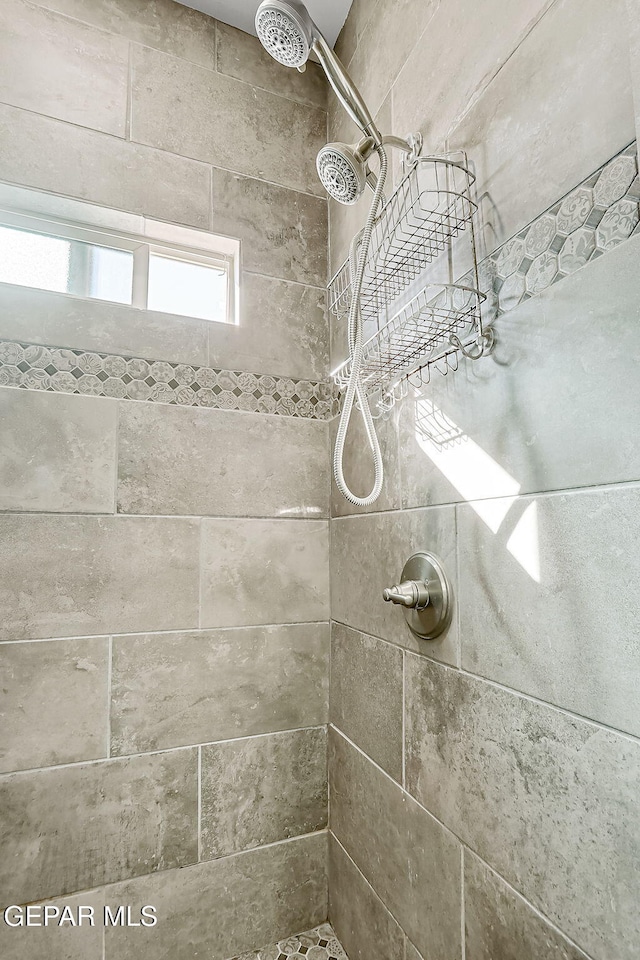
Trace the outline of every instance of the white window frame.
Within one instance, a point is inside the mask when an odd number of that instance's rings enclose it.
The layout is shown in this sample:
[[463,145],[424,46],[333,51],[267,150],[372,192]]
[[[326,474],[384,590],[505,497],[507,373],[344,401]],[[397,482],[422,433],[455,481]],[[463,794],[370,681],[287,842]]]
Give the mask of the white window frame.
[[[0,183],[0,226],[19,229],[55,238],[74,240],[133,253],[132,303],[118,306],[147,310],[150,254],[154,254],[192,264],[199,264],[223,270],[226,276],[226,317],[224,321],[206,320],[211,323],[221,322],[234,325],[238,323],[240,252],[240,241],[207,232],[151,219],[37,191]],[[77,294],[65,292],[59,295],[99,302],[115,302],[97,298],[81,297]],[[57,210],[71,213],[74,219],[56,215]],[[169,316],[184,316],[176,314],[166,311]]]

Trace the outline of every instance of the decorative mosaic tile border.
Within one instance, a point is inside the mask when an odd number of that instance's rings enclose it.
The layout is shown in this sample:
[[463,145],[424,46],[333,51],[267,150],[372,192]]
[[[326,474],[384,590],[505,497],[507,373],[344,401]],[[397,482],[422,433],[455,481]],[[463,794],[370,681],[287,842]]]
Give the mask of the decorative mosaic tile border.
[[[0,386],[209,408],[245,411],[323,420],[337,417],[340,407],[339,392],[332,382],[299,380],[132,357],[33,345],[24,342],[0,341]],[[635,141],[481,262],[479,268],[481,289],[488,294],[489,322],[584,266],[640,231],[640,180]],[[470,273],[458,282],[471,281]]]
[[311,930],[294,937],[290,937],[275,944],[264,947],[255,952],[245,953],[232,959],[235,960],[304,960],[348,960],[347,956],[335,935],[331,926],[327,922]]
[[329,420],[337,414],[339,406],[336,388],[330,382],[299,380],[138,358],[33,345],[10,341],[0,341],[0,386],[210,408],[245,411],[324,420]]
[[635,141],[623,150],[517,234],[498,248],[479,264],[480,288],[491,297],[487,308],[495,316],[505,313],[601,256],[640,231],[640,179],[638,175],[637,146]]

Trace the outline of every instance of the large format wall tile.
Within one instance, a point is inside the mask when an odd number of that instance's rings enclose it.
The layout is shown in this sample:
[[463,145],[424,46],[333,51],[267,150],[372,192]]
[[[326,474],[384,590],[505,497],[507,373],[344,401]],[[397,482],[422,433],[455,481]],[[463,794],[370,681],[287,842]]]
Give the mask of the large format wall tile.
[[346,20],[342,28],[335,45],[335,51],[345,65],[349,65],[358,43],[361,39],[363,33],[379,0],[353,0]]
[[[637,440],[640,400],[635,359],[640,349],[640,277],[636,268],[640,251],[640,237],[630,240],[506,314],[496,322],[497,344],[494,357],[464,364],[455,375],[444,377],[435,374],[424,397],[406,400],[400,413],[404,506],[511,496],[517,494],[640,479],[640,450]],[[493,528],[501,522],[501,513],[487,503],[482,514]]]
[[120,406],[118,442],[118,508],[121,513],[232,516],[279,516],[326,517],[328,512],[328,459],[326,423],[309,419],[227,411],[218,411],[123,402]]
[[225,235],[236,237],[242,241],[242,261],[245,269],[258,273],[322,287],[326,284],[327,244],[327,203],[325,199],[214,167],[213,174],[213,208],[212,229]]
[[[475,170],[481,202],[483,253],[503,242],[634,139],[635,130],[629,66],[628,27],[625,0],[611,0],[605,6],[598,0],[560,0],[554,4],[512,55],[450,136],[448,148],[466,150]],[[591,83],[597,74],[599,83]]]
[[640,787],[640,747],[630,739],[409,653],[406,659],[406,776],[408,790],[595,960],[634,960],[640,929],[637,906],[640,889],[640,832],[636,802]]
[[0,509],[14,511],[83,512],[112,513],[114,509],[114,481],[117,410],[114,402],[85,397],[71,397],[59,394],[0,389]]
[[636,585],[640,573],[639,540],[640,488],[623,488],[527,498],[495,505],[504,507],[507,520],[495,535],[475,513],[473,504],[459,509],[460,561],[460,616],[463,666],[471,671],[636,735],[640,735],[639,614]]
[[[438,5],[437,0],[383,0],[376,4],[370,4],[369,19],[360,36],[360,41],[350,62],[349,70],[364,95],[371,111],[376,112],[385,98],[412,48],[428,26]],[[401,128],[392,132],[404,136],[412,131]],[[413,96],[418,91],[414,87]]]
[[208,362],[208,337],[210,321],[175,316],[153,311],[139,310],[130,306],[90,299],[71,297],[65,294],[0,283],[0,338],[40,345],[63,345],[67,348],[122,355],[206,366]]
[[401,929],[337,840],[331,833],[329,840],[329,915],[330,921],[350,960],[404,960],[404,935]]
[[154,903],[161,921],[153,929],[111,928],[106,933],[106,960],[129,960],[134,954],[137,960],[221,960],[310,928],[325,920],[327,912],[327,881],[326,874],[327,840],[325,832],[229,857],[108,887],[107,894],[115,903]]
[[319,621],[329,619],[328,525],[325,521],[293,520],[206,520],[202,520],[201,594],[201,627],[214,627]]
[[0,518],[0,540],[3,544],[0,559],[0,638],[6,640],[34,639],[52,636],[77,636],[148,630],[185,628],[197,626],[198,584],[198,522],[184,519],[160,519],[33,516],[5,516]]
[[241,277],[240,324],[208,324],[209,336],[209,366],[257,373],[322,380],[328,375],[328,324],[325,309],[326,289],[246,272]]
[[335,623],[332,628],[330,699],[330,721],[400,783],[402,781],[403,689],[403,651],[384,642]]
[[329,673],[329,629],[327,624],[308,624],[199,632],[113,637],[112,712],[112,753],[122,754],[252,735],[326,723]]
[[461,904],[460,848],[456,840],[396,784],[346,741],[339,733],[331,729],[329,745],[330,825],[333,832],[395,918],[424,954],[435,960],[455,960],[461,956],[460,912]]
[[148,0],[143,5],[137,0],[91,0],[91,4],[83,0],[34,0],[34,2],[127,38],[194,62],[213,67],[215,63],[215,46],[216,24],[211,17],[171,0]]
[[[507,6],[500,0],[495,0],[479,5],[471,5],[462,0],[437,5],[426,29],[399,71],[393,87],[393,109],[394,129],[403,135],[421,130],[429,146],[428,153],[440,150],[445,146],[446,136],[455,120],[460,117],[512,54],[531,27],[553,0],[526,0]],[[418,94],[424,90],[429,90],[427,98]]]
[[105,33],[22,0],[3,0],[0,12],[0,102],[119,136],[126,136],[129,45],[126,40]]
[[[256,176],[300,190],[320,195],[324,192],[315,170],[315,157],[326,138],[326,114],[324,110],[298,103],[179,59],[136,45],[132,52],[132,139],[179,155],[189,157],[250,176]],[[181,90],[181,97],[176,97],[176,90]]]
[[65,897],[60,900],[52,900],[39,906],[55,907],[61,912],[68,905],[72,911],[75,918],[79,906],[88,906],[94,909],[95,927],[88,926],[86,922],[80,927],[72,926],[67,922],[59,928],[55,923],[46,927],[27,926],[12,928],[4,922],[0,923],[0,954],[4,960],[103,960],[103,931],[101,922],[104,906],[104,897],[103,890],[82,893],[75,897]]
[[128,211],[205,229],[210,225],[211,170],[205,164],[44,117],[8,106],[0,105],[0,141],[3,147],[0,157],[0,178],[7,181],[81,199]]
[[201,859],[211,859],[324,829],[327,824],[327,768],[325,727],[241,739],[203,746],[201,754]]
[[262,88],[283,97],[311,105],[326,108],[328,85],[322,68],[316,62],[308,61],[306,71],[301,74],[297,70],[285,69],[268,54],[256,37],[223,22],[217,22],[217,68],[219,72]]
[[449,629],[436,641],[421,641],[414,637],[407,626],[401,608],[382,600],[383,589],[399,582],[405,562],[415,552],[428,551],[436,554],[442,561],[453,589],[455,603],[456,581],[455,572],[455,517],[453,509],[444,507],[419,511],[386,513],[337,519],[332,522],[331,541],[331,593],[333,618],[354,628],[451,663],[457,663],[458,652],[455,616]]
[[470,852],[465,850],[464,862],[466,948],[466,960],[522,960],[529,957],[538,960],[589,960],[584,953],[568,941],[492,871]]
[[193,863],[197,858],[197,750],[193,749],[123,760],[76,765],[34,773],[12,774],[0,778],[0,818],[3,856],[0,862],[0,901],[2,905],[26,902],[73,892],[130,877]]
[[[358,513],[378,512],[397,509],[401,506],[401,495],[400,466],[398,452],[398,434],[397,415],[395,409],[388,419],[378,419],[374,424],[381,450],[384,474],[382,491],[378,499],[368,507],[358,507],[349,502],[338,489],[333,472],[331,472],[331,516],[343,516]],[[374,482],[374,462],[366,435],[362,418],[359,411],[354,409],[345,440],[343,463],[344,476],[348,487],[358,496],[367,496],[372,491]],[[331,423],[330,432],[332,453],[335,448],[339,419],[335,418]]]
[[0,645],[0,675],[3,681],[0,696],[0,771],[4,772],[106,757],[108,741],[108,638],[63,640],[28,643],[8,643]]

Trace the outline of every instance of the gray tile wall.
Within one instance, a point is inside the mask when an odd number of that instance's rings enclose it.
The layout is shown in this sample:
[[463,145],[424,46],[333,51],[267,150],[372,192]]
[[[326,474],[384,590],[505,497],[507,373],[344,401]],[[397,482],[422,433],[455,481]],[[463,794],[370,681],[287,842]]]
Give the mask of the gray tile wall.
[[[5,480],[0,529],[0,622],[0,832],[5,853],[0,878],[2,904],[50,899],[147,874],[238,855],[327,829],[326,724],[328,717],[329,655],[328,592],[328,424],[283,417],[133,403],[4,389],[0,389],[0,473]],[[243,949],[306,929],[327,917],[323,863],[320,875],[305,879],[289,906],[275,913],[268,897],[261,917],[250,918],[241,866],[221,875],[216,912],[227,916],[215,948],[223,960]],[[260,868],[268,886],[277,882],[278,863],[266,854]],[[314,846],[313,864],[306,855],[295,861],[298,879],[306,864],[316,870],[323,846]],[[204,918],[196,918],[201,939],[214,936]],[[112,951],[132,949],[114,938]],[[51,941],[51,949],[64,949],[64,941]],[[181,920],[170,921],[177,939]]]
[[179,870],[167,871],[107,887],[104,894],[115,903],[153,903],[164,918],[162,937],[150,937],[133,928],[112,928],[107,931],[105,960],[129,960],[134,957],[144,960],[168,960],[205,957],[209,960],[229,960],[229,944],[233,943],[232,953],[243,952],[256,945],[276,941],[285,929],[302,931],[321,922],[327,911],[327,833],[317,834],[248,851],[238,855],[211,860]]
[[[408,399],[378,424],[387,474],[382,498],[368,511],[354,510],[332,489],[331,553],[332,647],[330,702],[330,916],[337,934],[355,957],[445,957],[449,960],[629,960],[637,954],[640,883],[638,818],[640,647],[637,565],[640,464],[637,460],[639,313],[638,264],[640,237],[634,236],[586,264],[592,252],[571,265],[568,276],[517,306],[519,293],[495,323],[497,345],[493,358],[461,367]],[[518,4],[378,3],[355,3],[338,45],[355,79],[396,135],[420,128],[430,151],[465,147],[478,178],[482,253],[487,255],[633,141],[640,100],[637,4],[536,0]],[[405,559],[416,549],[430,549],[442,556],[456,593],[456,610],[449,634],[434,643],[419,643],[409,634],[400,611],[381,601],[381,590],[399,577]],[[339,266],[360,213],[330,209],[331,267]],[[359,423],[347,446],[346,474],[358,489],[370,483],[370,464]],[[340,110],[329,109],[331,138],[350,133]],[[338,360],[346,332],[334,325],[331,346]],[[398,7],[412,30],[394,32]]]
[[[12,960],[122,960],[132,957],[221,960],[313,927],[327,918],[327,786],[326,759],[330,638],[328,619],[328,423],[308,419],[2,388],[0,392],[0,832],[0,903],[155,904],[160,918],[156,929],[102,931],[0,930],[0,953]],[[328,214],[312,164],[326,133],[325,83],[317,66],[303,76],[266,60],[257,41],[171,0],[9,0],[0,11],[0,179],[135,214],[143,233],[145,216],[241,239],[241,324],[230,327],[0,284],[0,337],[15,336],[24,344],[89,351],[264,375],[275,392],[280,378],[323,381],[329,359],[324,300]]]
[[321,298],[326,281],[327,205],[315,171],[315,154],[326,139],[326,86],[316,66],[304,75],[267,63],[259,41],[169,0],[99,0],[8,0],[0,13],[0,180],[88,201],[127,212],[232,236],[242,240],[240,325],[233,328],[166,316],[136,317],[137,311],[110,304],[75,303],[82,316],[72,323],[56,294],[0,288],[0,338],[16,328],[15,307],[39,313],[28,325],[34,343],[119,352],[123,343],[141,344],[125,348],[157,359],[204,363],[265,374],[323,378],[328,368],[327,322]]

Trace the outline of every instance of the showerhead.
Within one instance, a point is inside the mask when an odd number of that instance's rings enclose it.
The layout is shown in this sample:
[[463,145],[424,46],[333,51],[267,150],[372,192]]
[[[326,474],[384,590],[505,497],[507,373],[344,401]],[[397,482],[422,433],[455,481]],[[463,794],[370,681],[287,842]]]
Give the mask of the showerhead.
[[314,39],[314,25],[304,5],[296,0],[264,0],[258,9],[255,23],[258,37],[263,46],[271,56],[281,64],[291,67],[302,67],[307,61]]
[[312,51],[317,56],[336,94],[349,115],[366,136],[372,137],[377,144],[381,142],[380,134],[364,101],[341,63],[312,19],[301,0],[263,0],[257,10],[255,22],[257,35],[264,47],[271,56],[283,65],[299,68],[303,67]]
[[366,163],[357,149],[342,143],[330,143],[323,147],[317,155],[316,164],[319,177],[325,189],[332,199],[346,205],[350,205],[356,203],[365,189],[367,178],[367,172]]

